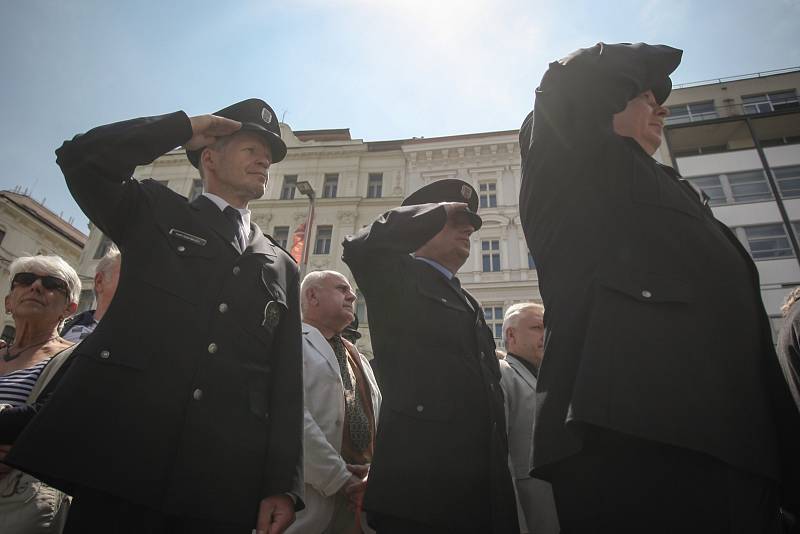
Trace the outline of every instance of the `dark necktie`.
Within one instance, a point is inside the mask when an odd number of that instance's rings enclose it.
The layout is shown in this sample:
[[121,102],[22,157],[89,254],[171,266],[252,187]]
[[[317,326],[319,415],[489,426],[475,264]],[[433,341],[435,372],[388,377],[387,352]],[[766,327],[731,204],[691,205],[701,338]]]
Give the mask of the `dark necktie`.
[[239,246],[240,252],[244,253],[247,245],[247,240],[244,234],[243,221],[240,212],[231,206],[227,206],[223,211],[224,214],[229,221],[234,225],[235,231],[234,237]]
[[356,383],[355,376],[348,362],[347,350],[339,336],[335,336],[330,341],[339,364],[341,376],[344,385],[345,417],[349,430],[349,435],[353,448],[360,452],[367,450],[372,439],[369,419],[364,409],[359,389]]

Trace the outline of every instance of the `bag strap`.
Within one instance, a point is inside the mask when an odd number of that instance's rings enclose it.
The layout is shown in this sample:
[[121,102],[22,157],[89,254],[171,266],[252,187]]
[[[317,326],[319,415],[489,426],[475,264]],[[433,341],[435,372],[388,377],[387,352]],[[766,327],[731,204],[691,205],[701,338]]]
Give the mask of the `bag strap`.
[[34,403],[52,378],[58,371],[71,354],[77,345],[77,344],[69,347],[56,354],[47,364],[40,375],[27,400],[28,405]]

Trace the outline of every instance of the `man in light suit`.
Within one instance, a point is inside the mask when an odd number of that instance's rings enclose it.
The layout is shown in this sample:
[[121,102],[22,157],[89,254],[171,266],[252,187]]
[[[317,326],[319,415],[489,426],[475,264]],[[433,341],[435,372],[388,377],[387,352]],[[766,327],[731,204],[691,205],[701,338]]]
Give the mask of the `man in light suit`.
[[381,402],[381,394],[369,363],[341,334],[353,322],[355,294],[347,279],[336,271],[315,271],[306,276],[301,287],[305,403],[304,418],[304,458],[306,509],[297,516],[297,521],[287,532],[301,534],[351,534],[364,532],[367,524],[358,513],[372,456],[376,424]]
[[533,441],[533,428],[536,406],[536,382],[544,351],[544,307],[539,303],[520,303],[509,307],[505,314],[502,328],[505,345],[508,352],[506,358],[500,361],[501,385],[504,393],[510,458],[515,487],[517,492],[521,532],[533,534],[555,534],[560,531],[550,483],[530,477],[530,463]]

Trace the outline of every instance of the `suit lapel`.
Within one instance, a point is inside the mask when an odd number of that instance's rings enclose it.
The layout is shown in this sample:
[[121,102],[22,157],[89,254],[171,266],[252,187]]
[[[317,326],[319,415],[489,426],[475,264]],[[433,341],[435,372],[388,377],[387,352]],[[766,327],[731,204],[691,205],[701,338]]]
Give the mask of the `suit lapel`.
[[536,379],[530,371],[515,357],[511,356],[506,358],[507,362],[512,368],[531,388],[534,392],[536,389]]
[[332,372],[341,380],[341,373],[338,361],[330,344],[319,331],[318,329],[303,322],[302,327],[302,331],[305,338],[311,345],[328,363]]
[[203,195],[199,195],[195,200],[190,203],[191,207],[200,213],[202,221],[206,224],[237,252],[241,254],[236,240],[234,230],[231,223],[217,206],[213,202]]
[[428,293],[443,295],[439,298],[443,304],[453,307],[452,300],[456,300],[468,309],[464,311],[474,311],[475,309],[471,302],[467,298],[463,290],[459,291],[445,275],[432,266],[420,260],[411,260],[415,263],[420,265],[420,269],[427,274],[421,279],[421,283],[427,288]]

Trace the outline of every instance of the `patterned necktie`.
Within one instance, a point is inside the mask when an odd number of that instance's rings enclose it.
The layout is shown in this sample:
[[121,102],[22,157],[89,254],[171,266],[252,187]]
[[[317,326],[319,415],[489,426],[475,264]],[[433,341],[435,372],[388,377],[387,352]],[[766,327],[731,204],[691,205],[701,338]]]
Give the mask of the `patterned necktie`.
[[350,438],[354,449],[360,452],[367,450],[372,439],[369,419],[364,409],[359,389],[356,384],[355,376],[349,364],[347,351],[339,335],[330,340],[339,365],[344,388],[345,412],[345,417],[348,425]]
[[240,249],[240,252],[245,252],[247,241],[244,235],[243,221],[240,212],[231,206],[229,204],[223,211],[224,214],[229,221],[234,225],[235,231],[235,237]]

